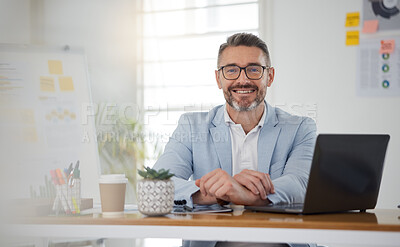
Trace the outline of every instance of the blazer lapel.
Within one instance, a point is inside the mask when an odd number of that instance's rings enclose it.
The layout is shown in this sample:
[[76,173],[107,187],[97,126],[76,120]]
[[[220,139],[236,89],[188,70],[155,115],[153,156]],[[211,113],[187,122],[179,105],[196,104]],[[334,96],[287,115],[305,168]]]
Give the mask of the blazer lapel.
[[222,106],[217,112],[212,122],[215,127],[210,127],[210,131],[216,150],[221,167],[224,170],[229,174],[232,175],[232,155],[231,138],[228,126],[225,124],[224,117],[224,106]]
[[277,126],[278,120],[276,116],[275,109],[265,102],[267,106],[267,116],[264,123],[263,127],[261,128],[258,140],[258,145],[257,149],[258,153],[258,171],[265,173],[269,173],[270,163],[281,128]]

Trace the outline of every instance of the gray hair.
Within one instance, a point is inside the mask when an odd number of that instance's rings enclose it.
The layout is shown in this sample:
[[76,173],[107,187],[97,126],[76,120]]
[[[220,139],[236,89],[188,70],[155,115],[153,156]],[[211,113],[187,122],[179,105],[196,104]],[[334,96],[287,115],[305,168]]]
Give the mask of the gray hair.
[[255,35],[250,33],[237,33],[232,35],[227,38],[227,42],[220,45],[219,51],[218,54],[217,66],[219,66],[222,53],[228,47],[235,47],[240,46],[255,47],[260,48],[263,52],[266,58],[266,64],[267,66],[271,66],[271,64],[269,52],[267,46],[265,42]]

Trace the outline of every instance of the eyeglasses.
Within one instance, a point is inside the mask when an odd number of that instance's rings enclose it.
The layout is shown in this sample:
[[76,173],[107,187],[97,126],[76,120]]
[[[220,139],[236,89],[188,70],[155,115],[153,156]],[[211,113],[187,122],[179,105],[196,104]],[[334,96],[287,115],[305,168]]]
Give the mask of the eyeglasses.
[[264,72],[265,69],[269,69],[270,67],[258,65],[249,65],[245,67],[240,67],[236,65],[227,65],[219,68],[218,71],[222,70],[223,75],[225,79],[230,80],[234,80],[238,79],[240,75],[242,70],[244,70],[246,75],[248,79],[254,80],[258,80],[259,79],[263,76]]

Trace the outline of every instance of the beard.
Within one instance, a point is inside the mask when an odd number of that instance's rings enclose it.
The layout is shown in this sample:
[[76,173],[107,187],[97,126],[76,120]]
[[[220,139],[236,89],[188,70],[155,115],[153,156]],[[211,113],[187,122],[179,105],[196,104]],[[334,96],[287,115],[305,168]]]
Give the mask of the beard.
[[[261,89],[254,85],[244,85],[239,87],[234,85],[232,85],[227,88],[227,90],[223,90],[224,96],[226,100],[226,101],[231,107],[237,111],[250,111],[254,109],[263,102],[264,99],[266,94],[266,87],[261,88]],[[232,94],[233,88],[235,88],[235,90],[255,90],[256,94],[256,98],[252,101],[248,99],[243,99],[239,102],[234,98]]]

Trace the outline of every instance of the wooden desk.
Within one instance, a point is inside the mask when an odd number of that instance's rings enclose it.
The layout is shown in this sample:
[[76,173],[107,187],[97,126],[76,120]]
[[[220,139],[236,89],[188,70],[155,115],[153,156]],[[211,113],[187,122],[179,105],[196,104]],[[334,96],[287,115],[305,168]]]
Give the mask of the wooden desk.
[[400,246],[400,210],[375,210],[364,213],[351,213],[308,215],[299,215],[258,213],[240,210],[230,213],[199,215],[169,215],[165,217],[146,217],[138,213],[125,214],[122,218],[104,218],[99,214],[71,217],[34,217],[18,219],[8,228],[11,233],[32,237],[60,237],[121,238],[177,238],[197,240],[241,241],[266,242],[283,242],[331,244],[342,244],[368,246]]

